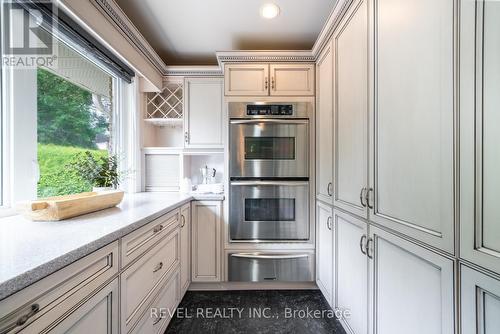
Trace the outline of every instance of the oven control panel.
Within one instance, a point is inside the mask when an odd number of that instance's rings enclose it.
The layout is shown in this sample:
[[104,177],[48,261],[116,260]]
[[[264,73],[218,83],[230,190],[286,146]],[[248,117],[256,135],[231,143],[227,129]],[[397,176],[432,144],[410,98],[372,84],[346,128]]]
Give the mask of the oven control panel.
[[294,114],[293,105],[281,104],[277,105],[269,104],[264,105],[247,105],[246,115],[249,116],[293,116]]

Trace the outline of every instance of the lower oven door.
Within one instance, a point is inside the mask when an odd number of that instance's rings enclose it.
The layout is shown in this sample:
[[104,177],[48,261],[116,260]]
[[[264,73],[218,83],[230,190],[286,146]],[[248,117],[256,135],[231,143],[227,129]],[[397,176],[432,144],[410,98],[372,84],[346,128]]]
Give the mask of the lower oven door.
[[309,181],[232,181],[230,188],[230,215],[229,220],[231,241],[300,241],[309,239]]
[[250,253],[235,253],[229,254],[228,263],[228,281],[253,282],[267,281],[296,282],[305,282],[313,280],[313,258],[312,254],[294,254]]

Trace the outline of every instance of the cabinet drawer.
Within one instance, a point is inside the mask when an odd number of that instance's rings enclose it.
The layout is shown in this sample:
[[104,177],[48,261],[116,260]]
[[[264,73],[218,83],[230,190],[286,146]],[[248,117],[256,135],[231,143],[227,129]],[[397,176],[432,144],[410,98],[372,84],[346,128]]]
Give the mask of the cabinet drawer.
[[[45,328],[76,305],[118,273],[118,241],[109,245],[64,268],[4,300],[0,304],[0,315],[4,315],[0,320],[0,333],[15,333],[22,332],[31,333],[40,332],[34,328]],[[28,316],[26,323],[20,325],[16,325],[19,319]]]
[[164,332],[170,321],[180,301],[180,275],[178,269],[166,281],[164,285],[156,296],[151,306],[147,308],[141,319],[135,328],[130,332],[139,334],[144,333],[151,333],[159,334]]
[[125,267],[141,255],[162,238],[178,226],[179,220],[179,209],[177,209],[163,216],[162,216],[148,224],[122,238],[122,267]]
[[133,324],[136,322],[147,306],[155,290],[160,284],[163,278],[177,267],[179,263],[180,250],[179,229],[177,229],[163,239],[153,248],[121,274],[121,315],[122,331],[128,332]]

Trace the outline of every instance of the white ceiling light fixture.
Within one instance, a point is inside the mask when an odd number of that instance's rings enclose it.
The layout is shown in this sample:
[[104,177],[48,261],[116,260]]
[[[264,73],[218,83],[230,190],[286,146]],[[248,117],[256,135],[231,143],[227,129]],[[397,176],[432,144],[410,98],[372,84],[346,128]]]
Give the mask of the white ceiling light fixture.
[[264,18],[268,19],[272,19],[276,17],[280,14],[280,9],[276,4],[272,3],[269,3],[262,5],[260,9],[260,15]]

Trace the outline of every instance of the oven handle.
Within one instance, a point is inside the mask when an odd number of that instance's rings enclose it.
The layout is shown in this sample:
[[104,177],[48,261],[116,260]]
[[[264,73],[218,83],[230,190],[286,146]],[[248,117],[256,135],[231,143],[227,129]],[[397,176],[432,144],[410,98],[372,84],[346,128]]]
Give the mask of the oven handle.
[[306,181],[231,181],[230,185],[233,186],[308,186],[310,182]]
[[310,256],[307,254],[265,254],[245,253],[234,253],[236,254],[231,254],[232,257],[247,258],[264,259],[288,259],[305,258]]
[[277,119],[261,118],[258,118],[254,119],[236,119],[230,120],[230,124],[246,124],[265,123],[286,124],[308,124],[310,120],[304,119]]

